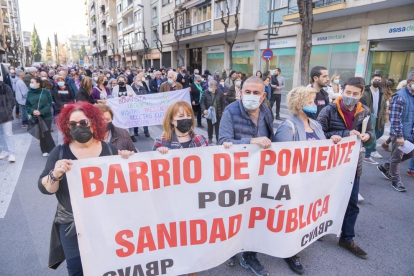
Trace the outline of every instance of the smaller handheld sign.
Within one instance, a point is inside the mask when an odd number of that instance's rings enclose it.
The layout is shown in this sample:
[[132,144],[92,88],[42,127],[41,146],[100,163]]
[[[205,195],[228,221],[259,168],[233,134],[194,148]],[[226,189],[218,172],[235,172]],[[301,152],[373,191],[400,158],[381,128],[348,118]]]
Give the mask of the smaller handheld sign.
[[271,60],[273,58],[274,54],[272,50],[270,49],[266,49],[263,51],[262,58],[265,60]]

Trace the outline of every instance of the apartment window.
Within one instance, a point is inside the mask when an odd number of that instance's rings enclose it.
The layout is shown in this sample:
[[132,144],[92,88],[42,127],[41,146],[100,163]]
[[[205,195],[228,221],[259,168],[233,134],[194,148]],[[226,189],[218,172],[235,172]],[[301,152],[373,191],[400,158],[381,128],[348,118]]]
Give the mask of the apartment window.
[[119,13],[123,12],[122,11],[122,6],[120,3],[117,7],[118,14]]
[[153,7],[152,12],[152,16],[153,18],[157,18],[157,7]]
[[118,30],[121,31],[122,31],[122,22],[118,23]]
[[122,44],[123,40],[121,39],[119,39],[119,44],[117,45],[122,46],[123,46],[123,42]]
[[157,29],[153,29],[153,41],[157,41]]
[[135,16],[136,22],[140,22],[141,20],[141,10],[139,10],[135,12]]
[[198,7],[193,10],[193,24],[196,24],[210,20],[211,20],[211,5],[207,5],[199,7]]
[[272,6],[273,4],[273,10],[275,9],[286,8],[288,5],[288,0],[271,0],[273,1]]
[[[241,0],[225,0],[227,1],[216,2],[215,7],[215,18],[221,18],[222,16],[222,10],[224,14],[224,16],[227,16],[227,5],[230,12],[230,15],[235,14],[237,5]],[[240,11],[240,3],[239,5],[239,13]],[[276,1],[278,0],[274,0],[272,1]]]
[[167,4],[173,3],[173,0],[162,0],[162,6],[169,5]]
[[174,32],[173,31],[173,20],[169,20],[165,22],[163,22],[162,30],[162,34],[166,34]]

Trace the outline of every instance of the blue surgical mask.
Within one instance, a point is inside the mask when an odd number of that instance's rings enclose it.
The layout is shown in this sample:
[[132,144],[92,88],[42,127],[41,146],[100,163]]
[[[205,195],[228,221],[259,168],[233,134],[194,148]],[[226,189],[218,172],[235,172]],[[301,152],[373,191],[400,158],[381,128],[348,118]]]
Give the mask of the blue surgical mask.
[[30,88],[32,89],[36,89],[36,85],[32,83],[30,83]]
[[208,90],[210,92],[214,91],[213,90],[213,89],[209,87]]
[[65,83],[61,81],[57,83],[59,87],[63,87],[65,84]]
[[316,119],[317,110],[317,106],[315,105],[314,105],[310,107],[308,106],[303,106],[302,111],[306,114],[308,118],[312,119]]
[[171,84],[173,83],[173,80],[172,79],[168,79],[168,83]]

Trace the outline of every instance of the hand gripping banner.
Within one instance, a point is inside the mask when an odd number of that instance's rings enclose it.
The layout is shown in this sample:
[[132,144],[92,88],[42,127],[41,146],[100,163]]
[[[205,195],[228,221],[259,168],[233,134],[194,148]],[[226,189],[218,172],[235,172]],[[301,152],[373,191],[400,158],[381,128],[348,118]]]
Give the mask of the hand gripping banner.
[[270,149],[264,150],[255,145],[234,145],[228,151],[221,146],[175,150],[171,150],[165,155],[155,152],[138,153],[127,159],[115,156],[97,158],[74,161],[71,171],[67,175],[83,267],[85,275],[123,276],[178,275],[205,270],[215,267],[237,253],[245,251],[259,252],[282,258],[292,256],[309,246],[320,237],[327,234],[339,234],[353,185],[361,142],[354,137],[346,138],[336,145],[330,140],[303,142],[273,143]]

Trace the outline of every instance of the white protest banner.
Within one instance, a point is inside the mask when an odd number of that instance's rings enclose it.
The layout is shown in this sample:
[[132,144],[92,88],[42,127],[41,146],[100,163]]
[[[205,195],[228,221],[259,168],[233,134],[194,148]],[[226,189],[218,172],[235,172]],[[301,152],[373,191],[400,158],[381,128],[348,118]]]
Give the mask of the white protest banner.
[[144,126],[161,125],[163,121],[164,115],[170,105],[175,102],[180,101],[187,101],[191,106],[191,102],[189,88],[176,91],[159,93],[140,95],[129,97],[108,99],[107,102],[113,111],[114,115],[113,124],[118,127],[123,128],[139,127]]
[[360,150],[360,141],[354,136],[344,139],[336,145],[330,140],[303,142],[273,143],[270,149],[264,150],[255,145],[233,145],[228,151],[221,146],[175,150],[171,150],[165,156],[158,152],[137,153],[127,160],[114,156],[74,161],[71,171],[67,174],[82,263],[85,275],[101,275],[105,276],[126,275],[132,276],[177,275],[205,270],[219,265],[235,254],[244,251],[255,251],[282,258],[293,256],[325,234],[339,234],[351,192]]

